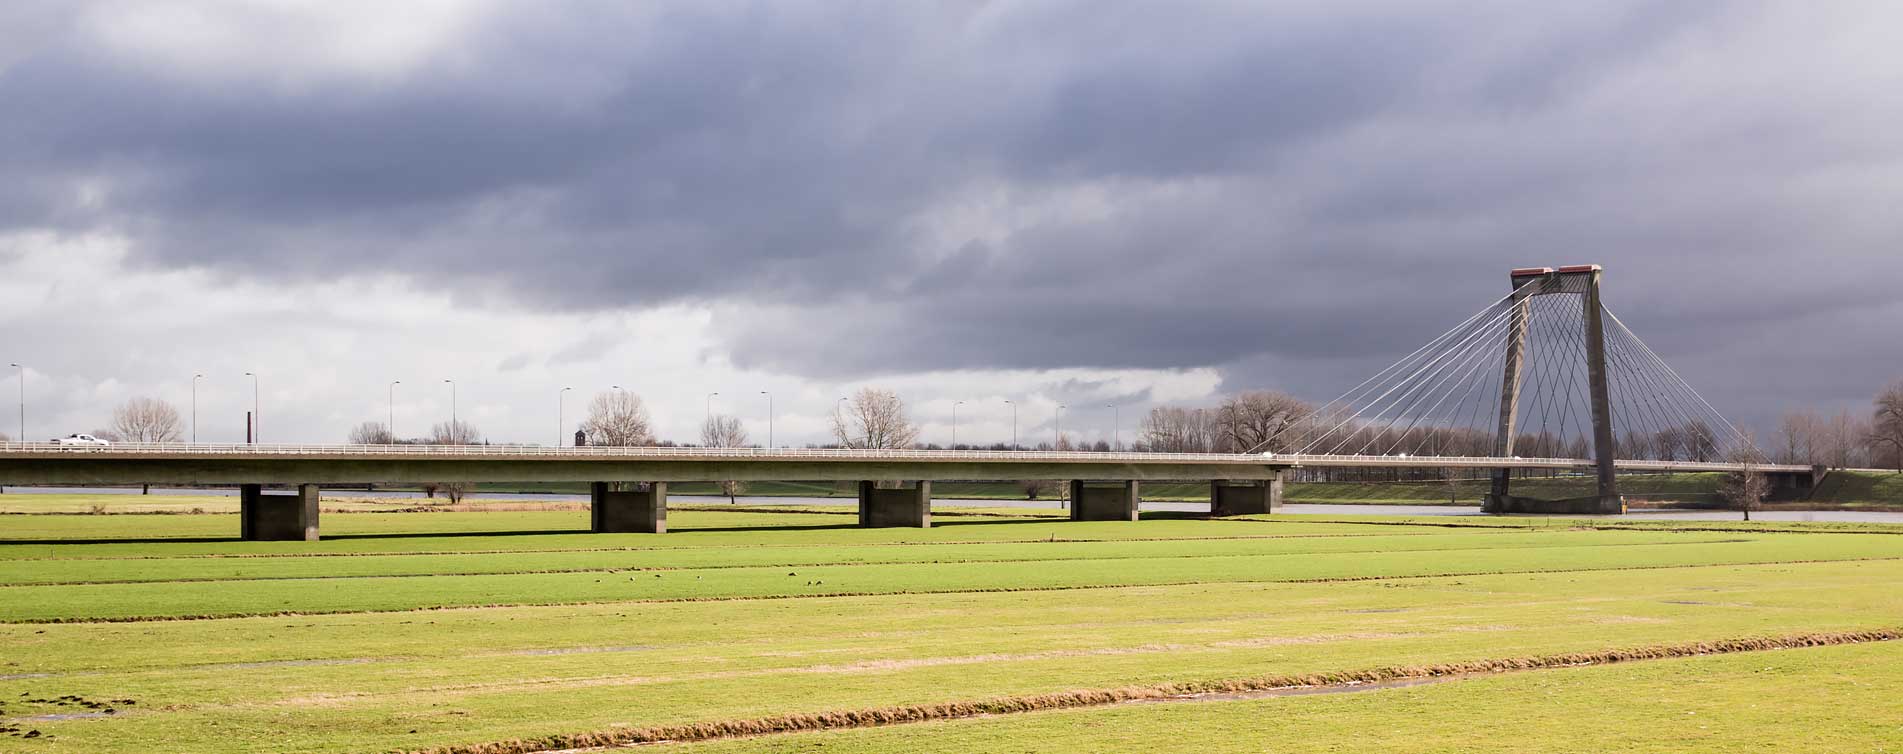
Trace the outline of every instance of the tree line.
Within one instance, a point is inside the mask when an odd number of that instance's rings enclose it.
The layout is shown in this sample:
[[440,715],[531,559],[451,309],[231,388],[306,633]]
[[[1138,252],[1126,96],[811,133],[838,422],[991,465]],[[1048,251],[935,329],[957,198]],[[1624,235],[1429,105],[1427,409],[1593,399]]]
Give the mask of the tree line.
[[1802,409],[1786,412],[1781,419],[1770,447],[1765,448],[1766,455],[1779,463],[1820,465],[1838,468],[1893,468],[1903,473],[1903,380],[1898,380],[1880,391],[1873,399],[1871,413],[1867,416],[1859,416],[1846,410],[1827,415],[1814,409]]

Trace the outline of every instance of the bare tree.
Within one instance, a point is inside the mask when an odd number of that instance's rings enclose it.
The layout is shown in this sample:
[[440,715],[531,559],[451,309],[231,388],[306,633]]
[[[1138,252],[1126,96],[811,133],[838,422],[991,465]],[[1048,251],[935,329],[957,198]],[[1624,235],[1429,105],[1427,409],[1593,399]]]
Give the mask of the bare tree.
[[454,420],[450,422],[437,423],[432,427],[429,443],[435,445],[470,445],[482,443],[481,431],[466,421],[460,420]]
[[180,439],[182,421],[178,410],[165,401],[144,397],[134,397],[113,411],[113,433],[127,442],[174,442]]
[[[737,417],[725,415],[714,415],[704,421],[701,432],[701,443],[704,447],[721,448],[744,447],[748,442],[748,434]],[[736,502],[737,496],[745,491],[745,483],[735,480],[719,481],[720,492],[729,498],[730,504]]]
[[1876,398],[1869,437],[1870,446],[1879,453],[1888,452],[1899,473],[1903,473],[1903,379],[1888,385]]
[[348,437],[348,443],[356,445],[380,445],[395,444],[398,440],[391,432],[387,425],[381,422],[368,421],[360,424],[351,430]]
[[1763,500],[1769,492],[1769,482],[1759,468],[1761,462],[1758,453],[1754,450],[1747,448],[1734,452],[1733,461],[1742,465],[1739,470],[1728,473],[1720,488],[1720,495],[1736,509],[1742,512],[1744,520],[1749,521],[1751,511],[1759,508]]
[[1866,420],[1852,414],[1847,410],[1840,410],[1830,421],[1823,433],[1823,459],[1826,464],[1838,468],[1850,468],[1864,465],[1865,438],[1871,434]]
[[1460,470],[1453,467],[1443,467],[1440,471],[1441,480],[1448,495],[1450,505],[1458,504],[1460,485]]
[[11,436],[4,432],[0,432],[0,442],[11,442],[12,440]]
[[1048,495],[1055,491],[1058,485],[1054,480],[1024,480],[1019,483],[1028,500],[1038,500],[1041,495]]
[[1288,431],[1315,411],[1311,405],[1280,391],[1250,391],[1227,399],[1218,409],[1217,422],[1224,449],[1230,452],[1285,452],[1291,450],[1294,439]]
[[1211,451],[1215,446],[1218,436],[1218,423],[1212,412],[1202,408],[1190,409],[1178,407],[1160,407],[1152,409],[1144,419],[1141,430],[1146,449],[1153,452],[1199,453]]
[[701,443],[704,447],[717,448],[744,447],[748,441],[748,434],[737,417],[726,415],[715,415],[707,418],[701,429]]
[[846,448],[897,449],[912,447],[920,430],[908,417],[902,399],[890,390],[862,388],[848,400],[835,407],[832,417],[832,429],[836,440]]
[[[454,419],[450,422],[437,423],[432,428],[428,444],[439,445],[472,445],[482,443],[481,432],[468,422]],[[452,503],[457,503],[473,488],[473,484],[465,482],[438,482],[424,484],[423,488],[427,496],[433,499],[438,491],[444,492],[450,499]]]
[[647,446],[655,444],[651,422],[643,401],[638,395],[624,390],[613,390],[597,393],[590,403],[588,416],[582,426],[589,445],[610,446]]

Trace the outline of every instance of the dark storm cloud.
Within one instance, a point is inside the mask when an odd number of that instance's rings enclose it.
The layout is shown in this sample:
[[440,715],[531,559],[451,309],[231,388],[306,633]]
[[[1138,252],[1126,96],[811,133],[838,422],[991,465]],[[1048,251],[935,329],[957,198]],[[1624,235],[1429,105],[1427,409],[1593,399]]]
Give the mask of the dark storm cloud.
[[1510,266],[1595,261],[1609,266],[1609,302],[1660,348],[1697,357],[1745,327],[1796,319],[1831,329],[1873,302],[1896,302],[1897,224],[1862,188],[1894,182],[1900,153],[1888,141],[1890,108],[1860,106],[1896,76],[1896,60],[1814,53],[1876,20],[1843,10],[1783,36],[1772,6],[1728,2],[1602,3],[1586,7],[1368,2],[1289,6],[1166,3],[683,5],[645,16],[589,4],[490,18],[414,69],[382,77],[187,72],[113,53],[75,27],[39,41],[0,72],[0,169],[0,224],[10,228],[107,229],[128,235],[138,262],[276,279],[388,271],[540,307],[585,310],[710,301],[735,363],[823,377],[983,368],[1226,366],[1231,384],[1282,383],[1315,394],[1405,351],[1503,293]]

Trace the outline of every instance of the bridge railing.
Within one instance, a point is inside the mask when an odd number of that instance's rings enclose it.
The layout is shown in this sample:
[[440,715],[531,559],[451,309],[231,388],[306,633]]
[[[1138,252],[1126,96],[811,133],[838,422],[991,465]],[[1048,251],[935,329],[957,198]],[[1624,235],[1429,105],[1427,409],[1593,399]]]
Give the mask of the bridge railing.
[[107,446],[65,445],[49,442],[15,442],[0,443],[0,454],[40,454],[87,453],[135,456],[188,456],[195,455],[492,458],[579,458],[789,460],[1023,461],[1138,462],[1281,464],[1275,459],[1248,454],[1057,451],[1029,451],[807,448],[595,446],[568,447],[510,444],[452,445],[412,444],[375,445],[286,443],[113,443]]
[[[1006,450],[934,450],[900,449],[650,447],[612,446],[555,447],[514,444],[460,445],[399,444],[379,445],[283,443],[115,443],[108,446],[64,445],[51,442],[12,442],[0,442],[0,456],[94,453],[118,457],[259,456],[294,457],[561,459],[791,460],[973,462],[1174,463],[1326,467],[1495,468],[1590,469],[1595,463],[1590,459],[1531,457],[1500,458],[1464,456],[1177,453]],[[1742,469],[1740,463],[1622,459],[1615,462],[1620,469],[1651,471],[1733,471]],[[1809,466],[1761,464],[1755,468],[1769,472],[1808,472]]]

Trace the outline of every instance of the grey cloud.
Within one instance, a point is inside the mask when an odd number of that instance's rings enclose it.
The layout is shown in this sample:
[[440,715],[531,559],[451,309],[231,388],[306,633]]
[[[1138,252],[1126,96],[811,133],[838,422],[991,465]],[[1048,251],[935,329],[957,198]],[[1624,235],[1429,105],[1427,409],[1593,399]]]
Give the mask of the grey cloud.
[[[326,278],[354,271],[390,271],[469,291],[469,301],[582,311],[708,301],[731,359],[741,366],[833,377],[981,368],[1225,366],[1232,384],[1279,383],[1315,397],[1421,342],[1502,293],[1510,266],[1588,261],[1609,266],[1609,302],[1661,348],[1699,360],[1730,332],[1803,318],[1818,328],[1844,328],[1867,302],[1895,302],[1901,233],[1884,202],[1863,192],[1895,178],[1862,170],[1899,163],[1883,108],[1818,110],[1753,91],[1762,60],[1794,56],[1800,44],[1764,43],[1778,6],[1727,2],[1606,3],[1575,7],[1361,2],[1314,5],[1053,3],[1031,6],[777,4],[744,9],[694,2],[638,18],[606,3],[497,18],[462,39],[453,57],[389,81],[234,79],[213,85],[124,64],[76,36],[53,35],[0,71],[0,168],[22,179],[0,188],[0,228],[110,229],[129,235],[139,263],[265,278]],[[993,189],[1006,192],[1005,220],[963,238],[921,229]],[[1819,100],[1831,104],[1884,93],[1874,69],[1815,71]],[[72,187],[101,176],[112,188],[98,204],[72,199]],[[1843,9],[1840,24],[1881,25],[1882,5]],[[1735,70],[1697,64],[1699,55],[1734,56]],[[1858,365],[1880,381],[1883,359]],[[1865,62],[1894,76],[1897,60]]]

